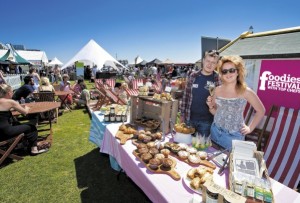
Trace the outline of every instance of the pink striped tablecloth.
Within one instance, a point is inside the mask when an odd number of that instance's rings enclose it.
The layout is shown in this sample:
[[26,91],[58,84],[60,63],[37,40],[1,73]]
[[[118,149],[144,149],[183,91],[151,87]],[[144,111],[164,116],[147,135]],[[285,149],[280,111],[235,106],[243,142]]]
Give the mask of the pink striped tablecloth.
[[[163,174],[155,174],[148,170],[132,153],[136,148],[129,139],[125,145],[120,145],[118,140],[115,137],[118,130],[118,125],[107,125],[104,133],[102,146],[100,152],[108,154],[114,157],[129,177],[139,186],[152,202],[191,202],[195,193],[188,187],[186,185],[183,179],[186,175],[187,171],[192,167],[187,164],[178,160],[175,170],[183,177],[178,181],[173,180],[170,176]],[[294,202],[300,202],[300,195],[295,191],[272,179],[271,181],[276,203],[287,202],[291,203]],[[217,174],[218,169],[215,169],[214,181],[221,186],[226,187],[226,182],[228,182],[228,170],[221,176]],[[202,196],[197,194],[196,199],[198,200],[202,200]],[[168,137],[167,136],[166,141],[172,138]]]

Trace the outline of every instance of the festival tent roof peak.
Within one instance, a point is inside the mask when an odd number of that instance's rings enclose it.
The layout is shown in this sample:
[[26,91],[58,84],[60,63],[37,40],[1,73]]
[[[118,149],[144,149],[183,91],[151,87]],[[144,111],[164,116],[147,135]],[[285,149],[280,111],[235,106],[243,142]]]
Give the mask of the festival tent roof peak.
[[59,66],[63,65],[63,64],[60,60],[55,57],[51,60],[52,61],[47,64],[50,66],[60,65]]
[[[113,65],[115,63],[116,64],[120,66],[125,68],[123,65],[114,58],[99,45],[92,39],[77,53],[77,54],[62,67],[62,69],[64,69],[69,66],[73,65],[76,61],[90,61],[94,64],[97,65],[97,69],[100,70],[107,61],[110,61],[115,62],[110,64],[112,64]],[[113,68],[116,69],[118,69],[118,67],[114,65]]]

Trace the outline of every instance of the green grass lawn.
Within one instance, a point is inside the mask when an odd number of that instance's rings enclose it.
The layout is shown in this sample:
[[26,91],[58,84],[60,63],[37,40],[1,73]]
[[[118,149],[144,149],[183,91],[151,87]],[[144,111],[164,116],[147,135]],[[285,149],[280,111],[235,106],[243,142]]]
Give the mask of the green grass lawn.
[[[108,157],[99,153],[99,149],[88,140],[91,121],[88,114],[85,109],[77,109],[65,113],[58,118],[58,123],[53,124],[53,143],[49,152],[35,156],[26,155],[23,160],[11,163],[5,166],[0,169],[0,202],[28,202],[32,203],[37,202],[71,202],[130,202],[134,201],[145,202],[149,201],[145,195],[133,184],[129,178],[122,174],[119,182],[116,177],[117,172],[110,168]],[[89,88],[94,84],[85,81]],[[124,191],[126,195],[124,198]]]

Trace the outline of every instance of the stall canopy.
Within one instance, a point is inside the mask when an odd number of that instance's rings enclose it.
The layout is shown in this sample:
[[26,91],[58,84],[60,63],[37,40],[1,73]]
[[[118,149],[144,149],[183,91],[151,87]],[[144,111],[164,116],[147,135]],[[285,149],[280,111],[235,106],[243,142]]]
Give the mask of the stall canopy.
[[48,63],[48,66],[53,66],[58,65],[59,66],[63,65],[63,63],[55,57],[50,61],[52,62]]
[[156,58],[155,59],[147,63],[147,65],[155,65],[163,63],[162,62],[162,61]]
[[110,63],[114,69],[119,70],[119,68],[114,64],[116,64],[121,67],[126,68],[114,58],[92,39],[75,55],[75,56],[64,65],[61,69],[65,69],[66,67],[71,66],[77,61],[90,61],[94,64],[97,65],[97,69],[100,70],[107,61],[110,61]]
[[30,62],[25,59],[18,54],[11,45],[10,47],[9,45],[9,48],[5,54],[0,59],[0,61],[11,61],[16,63],[17,64],[22,64],[27,65],[25,64],[30,64]]

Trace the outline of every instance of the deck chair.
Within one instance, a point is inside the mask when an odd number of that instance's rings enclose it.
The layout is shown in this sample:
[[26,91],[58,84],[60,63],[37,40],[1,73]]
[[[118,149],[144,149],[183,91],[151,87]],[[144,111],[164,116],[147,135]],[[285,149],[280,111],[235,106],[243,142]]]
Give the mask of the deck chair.
[[278,115],[275,119],[273,127],[271,131],[269,140],[267,144],[265,154],[264,156],[270,177],[271,177],[289,187],[293,189],[296,188],[300,180],[300,137],[299,131],[300,123],[300,110],[293,109],[291,108],[279,107],[278,111]]
[[107,97],[111,102],[112,103],[123,105],[125,105],[128,103],[125,101],[117,95],[110,89],[105,89]]
[[[273,116],[277,109],[277,107],[273,105],[270,109],[268,113],[265,118],[264,120],[263,118],[262,128],[255,128],[251,133],[246,135],[245,140],[254,142],[257,146],[257,149],[260,151],[265,151],[265,147],[267,143],[270,133],[271,132],[266,130],[269,125],[270,120],[272,116]],[[255,111],[252,106],[249,106],[249,107],[248,111],[246,115],[245,124],[248,125],[251,119],[255,113]]]
[[24,136],[23,132],[22,134],[19,135],[13,138],[3,141],[0,142],[0,155],[2,155],[0,159],[0,166],[7,157],[18,160],[22,160],[23,158],[14,154],[12,154],[13,149],[15,149],[15,148],[20,141],[21,141]]
[[130,89],[128,88],[125,90],[128,96],[129,97],[133,96],[137,96],[139,93],[138,87],[139,89],[139,87],[144,85],[144,81],[141,77],[140,79],[133,79],[131,82],[131,84],[132,88]]

